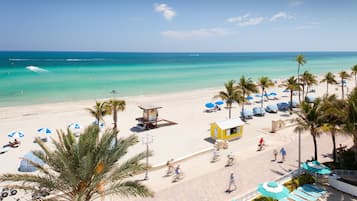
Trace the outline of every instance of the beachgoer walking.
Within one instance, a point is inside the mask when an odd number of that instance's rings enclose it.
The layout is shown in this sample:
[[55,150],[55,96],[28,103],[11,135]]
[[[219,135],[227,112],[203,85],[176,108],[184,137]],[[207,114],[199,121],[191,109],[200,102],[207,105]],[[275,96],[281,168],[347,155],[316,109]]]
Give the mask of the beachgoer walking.
[[168,169],[167,170],[167,176],[169,176],[173,173],[174,169],[174,166],[173,161],[175,160],[171,159],[168,161],[167,161],[166,165]]
[[274,159],[275,162],[277,159],[278,152],[275,148],[273,151]]
[[282,155],[282,162],[284,162],[285,161],[286,151],[284,147],[283,146],[280,150],[280,154]]
[[183,178],[183,174],[181,170],[180,165],[177,165],[176,169],[175,170],[175,174],[173,182],[175,182]]
[[[229,193],[237,189],[237,186],[235,182],[235,177],[233,172],[231,172],[230,176],[228,189],[225,191]],[[231,188],[234,187],[233,189]]]
[[228,152],[230,153],[227,155],[228,162],[227,160],[227,165],[225,166],[232,166],[234,163],[234,156],[232,152]]
[[212,162],[215,162],[219,160],[219,149],[218,148],[214,148],[213,151],[213,155]]
[[264,145],[264,140],[262,136],[259,141],[258,147],[258,151],[261,151],[262,150]]

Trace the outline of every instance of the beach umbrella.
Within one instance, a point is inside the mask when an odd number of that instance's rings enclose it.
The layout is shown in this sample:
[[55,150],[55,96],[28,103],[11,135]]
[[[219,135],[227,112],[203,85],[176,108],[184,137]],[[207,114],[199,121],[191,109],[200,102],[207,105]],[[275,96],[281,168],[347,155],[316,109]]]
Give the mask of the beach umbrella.
[[24,132],[20,131],[14,131],[9,133],[8,132],[8,137],[12,138],[16,138],[14,139],[19,138],[25,137],[23,136],[25,135]]
[[263,96],[260,94],[255,94],[255,97],[260,98]]
[[216,105],[210,102],[208,103],[207,104],[206,102],[205,107],[209,109],[216,107],[214,106]]
[[257,190],[264,196],[272,198],[277,200],[282,199],[289,196],[289,190],[284,186],[275,182],[266,182],[259,185]]
[[222,101],[216,101],[215,104],[218,105],[223,105],[225,103]]
[[68,125],[68,127],[77,137],[80,132],[81,126],[79,123],[78,123],[72,123]]
[[19,166],[18,171],[23,172],[33,172],[37,170],[37,168],[31,163],[34,163],[42,166],[44,163],[41,159],[36,156],[31,152],[28,152],[21,161]]
[[246,99],[249,100],[253,100],[255,98],[251,96],[247,96]]
[[286,89],[282,91],[284,92],[282,93],[290,93],[290,90]]
[[272,96],[276,96],[279,95],[275,92],[272,92],[268,95]]
[[309,161],[311,162],[306,162],[302,164],[303,169],[307,170],[309,172],[315,173],[323,175],[330,174],[331,172],[331,171],[328,167],[323,165],[317,161]]
[[99,122],[99,124],[97,120],[95,120],[91,123],[94,125],[99,125],[99,128],[102,129],[105,127],[104,122]]
[[46,128],[40,128],[36,131],[41,134],[45,134],[48,135],[53,133],[52,129]]

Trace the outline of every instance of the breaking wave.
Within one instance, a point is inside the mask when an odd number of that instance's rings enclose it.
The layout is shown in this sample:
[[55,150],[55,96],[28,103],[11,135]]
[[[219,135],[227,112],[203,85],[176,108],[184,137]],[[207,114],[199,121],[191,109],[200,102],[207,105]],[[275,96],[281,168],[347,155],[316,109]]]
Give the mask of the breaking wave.
[[38,73],[49,72],[48,70],[35,66],[27,66],[26,69],[30,70],[30,71]]

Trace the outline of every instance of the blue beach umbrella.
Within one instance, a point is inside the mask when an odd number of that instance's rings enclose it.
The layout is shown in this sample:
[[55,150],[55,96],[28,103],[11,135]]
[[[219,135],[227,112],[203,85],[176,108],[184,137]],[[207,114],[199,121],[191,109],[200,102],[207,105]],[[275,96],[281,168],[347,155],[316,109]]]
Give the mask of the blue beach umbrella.
[[105,127],[104,122],[99,122],[99,124],[97,120],[94,120],[93,123],[93,125],[99,125],[99,128],[102,129]]
[[279,95],[275,92],[272,92],[268,95],[272,96],[276,96]]
[[282,199],[289,196],[289,190],[284,186],[275,182],[266,182],[259,185],[257,190],[264,196],[272,198],[277,200]]
[[53,133],[52,129],[46,128],[40,128],[36,131],[41,134],[45,134],[48,135]]
[[223,105],[225,103],[222,101],[216,101],[215,104],[218,105]]
[[72,123],[68,125],[68,128],[73,129],[81,129],[81,125],[78,123]]
[[208,103],[207,104],[206,102],[205,107],[209,109],[216,107],[214,106],[216,105],[210,102]]
[[255,94],[255,97],[261,98],[263,96],[260,94]]
[[20,138],[24,137],[25,133],[24,135],[24,132],[20,131],[15,131],[8,133],[8,137],[13,138]]
[[255,98],[251,96],[247,96],[246,99],[249,100],[253,100]]
[[290,90],[286,89],[282,91],[285,93],[290,93]]
[[36,156],[31,152],[28,152],[21,161],[19,166],[18,171],[23,172],[33,172],[37,170],[37,168],[31,163],[34,163],[42,166],[43,165],[45,164],[41,159]]

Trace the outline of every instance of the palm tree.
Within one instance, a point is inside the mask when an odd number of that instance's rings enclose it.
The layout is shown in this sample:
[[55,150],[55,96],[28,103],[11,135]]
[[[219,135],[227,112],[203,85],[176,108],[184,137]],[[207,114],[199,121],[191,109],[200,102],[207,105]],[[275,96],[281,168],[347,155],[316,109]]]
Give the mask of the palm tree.
[[225,88],[225,91],[220,91],[218,95],[214,96],[214,98],[219,98],[225,101],[227,106],[229,110],[229,118],[231,118],[231,112],[232,104],[235,102],[239,104],[243,99],[241,93],[241,92],[235,85],[234,86],[235,82],[234,80],[231,80],[224,84]]
[[141,162],[146,156],[145,152],[140,153],[124,160],[123,159],[129,148],[138,142],[137,136],[133,135],[126,138],[121,138],[114,142],[117,137],[117,131],[113,130],[106,130],[102,137],[99,136],[99,128],[96,126],[89,126],[80,137],[77,141],[74,136],[68,129],[66,133],[62,131],[58,131],[59,141],[53,141],[54,149],[50,149],[40,140],[36,140],[42,150],[40,151],[33,151],[33,154],[42,160],[47,165],[42,165],[32,161],[28,161],[32,164],[39,170],[39,173],[33,174],[16,174],[8,173],[0,176],[0,181],[16,188],[29,190],[36,192],[38,187],[44,187],[54,191],[52,200],[85,201],[95,200],[106,195],[110,195],[115,194],[123,196],[135,196],[146,197],[154,195],[148,188],[136,180],[130,180],[131,176],[142,172],[147,169],[145,164]]
[[301,105],[301,110],[297,112],[298,118],[294,119],[297,123],[297,128],[296,126],[295,131],[298,131],[309,130],[312,137],[313,137],[314,149],[314,159],[318,161],[317,148],[317,143],[316,138],[320,135],[321,131],[321,125],[320,121],[321,115],[321,111],[319,105],[321,100],[318,97],[313,104],[310,104],[303,101]]
[[345,110],[346,112],[346,125],[345,129],[347,132],[352,134],[352,136],[355,148],[357,150],[357,108],[357,87],[355,87],[350,95],[349,94],[347,101],[346,99],[347,109]]
[[333,73],[329,72],[327,74],[326,73],[324,77],[320,82],[320,83],[325,82],[326,82],[327,86],[327,93],[326,93],[328,96],[328,88],[329,84],[337,84],[337,81],[335,79],[335,75]]
[[[298,68],[297,77],[298,75],[297,82],[299,86],[300,84],[300,67],[304,65],[307,61],[306,62],[305,58],[303,54],[298,55],[296,56],[296,60],[298,64]],[[299,89],[299,93],[298,91],[299,99],[300,104],[301,102],[300,87]]]
[[321,108],[322,114],[321,120],[322,124],[323,124],[322,129],[329,132],[332,138],[333,148],[333,160],[336,164],[336,141],[335,137],[337,133],[341,133],[342,131],[341,127],[344,124],[345,116],[344,110],[345,106],[345,101],[338,99],[337,98],[335,94],[330,96],[326,95],[325,95],[322,100]]
[[351,68],[352,72],[352,75],[354,75],[355,81],[355,87],[357,87],[357,77],[356,79],[357,71],[357,64],[355,65]]
[[123,111],[125,110],[125,106],[126,104],[124,100],[110,99],[112,100],[109,100],[108,104],[111,109],[113,116],[113,125],[114,123],[113,129],[117,130],[117,120],[118,122],[117,113],[119,111]]
[[[246,95],[249,95],[251,93],[257,93],[258,91],[257,85],[250,79],[252,78],[245,78],[245,76],[242,76],[239,81],[238,86],[238,87],[242,92],[243,98],[244,98],[242,106],[242,115],[244,110],[244,102],[246,98]],[[243,121],[244,119],[245,118],[243,114],[242,116]]]
[[341,79],[341,85],[342,95],[342,99],[344,99],[344,84],[345,80],[351,77],[346,71],[341,71],[339,74],[339,75]]
[[264,76],[258,79],[258,86],[262,87],[261,88],[262,93],[261,100],[261,108],[263,108],[263,97],[265,93],[265,90],[270,87],[273,87],[274,86],[274,82],[273,84],[272,80],[265,76]]
[[[306,97],[309,91],[309,87],[310,87],[317,84],[318,83],[315,75],[312,74],[307,71],[306,70],[302,76],[303,82],[304,80],[303,91],[303,97]],[[305,87],[304,86],[306,85],[306,94],[304,94],[304,89]]]
[[99,124],[100,120],[104,121],[103,117],[109,114],[111,114],[111,110],[107,102],[104,102],[96,101],[96,104],[91,108],[86,108],[86,109],[97,121],[99,126]]
[[290,91],[290,114],[292,114],[292,104],[293,106],[292,102],[293,96],[294,91],[296,91],[300,89],[300,87],[297,82],[297,79],[293,76],[289,78],[286,82],[281,85],[284,87],[285,87],[285,89]]

